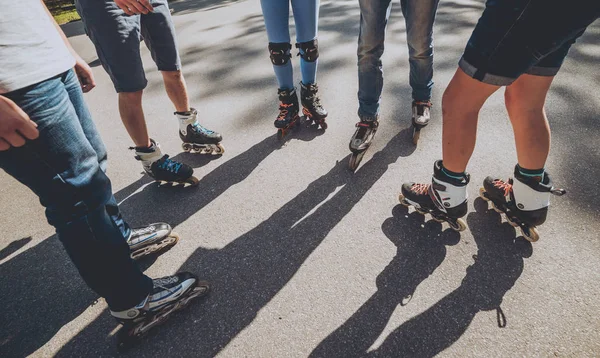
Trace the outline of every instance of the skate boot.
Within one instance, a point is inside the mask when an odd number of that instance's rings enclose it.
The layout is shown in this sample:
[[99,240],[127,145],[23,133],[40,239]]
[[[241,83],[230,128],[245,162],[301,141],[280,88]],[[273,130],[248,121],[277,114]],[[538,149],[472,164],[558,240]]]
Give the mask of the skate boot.
[[144,300],[134,307],[124,311],[111,311],[112,316],[116,318],[122,325],[117,335],[117,343],[119,351],[124,351],[130,348],[151,329],[167,320],[171,314],[187,306],[192,299],[206,295],[209,290],[209,286],[207,282],[199,281],[196,276],[188,272],[181,272],[174,275],[153,280],[153,290]]
[[188,165],[169,159],[169,155],[163,155],[158,144],[153,140],[151,138],[151,148],[145,148],[135,147],[129,148],[136,151],[136,159],[142,162],[144,169],[148,175],[158,182],[162,183],[198,185],[198,179],[193,176],[193,169]]
[[301,82],[301,102],[303,107],[302,111],[304,116],[315,124],[319,126],[323,129],[327,129],[327,124],[325,120],[328,114],[321,104],[320,99],[318,96],[318,88],[317,84],[310,84],[306,85]]
[[220,143],[222,140],[222,136],[218,133],[201,126],[197,120],[197,110],[193,108],[188,112],[174,112],[179,122],[179,134],[182,141],[182,149],[186,152],[205,154],[213,154],[222,155],[224,152],[224,148]]
[[370,146],[373,138],[377,130],[379,122],[378,123],[379,116],[377,115],[372,117],[364,116],[359,113],[360,121],[356,125],[357,128],[349,144],[349,148],[352,153],[349,162],[349,168],[353,171],[357,169],[365,153]]
[[531,242],[539,241],[539,234],[536,227],[544,223],[546,219],[551,194],[561,196],[567,192],[563,189],[555,189],[549,176],[546,172],[540,177],[532,177],[521,174],[517,166],[515,168],[514,179],[510,178],[507,182],[499,179],[488,176],[484,181],[483,186],[479,192],[480,197],[492,203],[492,207],[496,212],[505,214],[507,220],[512,226],[520,228],[525,239]]
[[412,101],[412,116],[413,138],[413,144],[416,146],[420,137],[420,133],[421,129],[428,125],[430,118],[430,110],[433,104],[429,100],[425,101]]
[[300,123],[298,98],[295,89],[289,90],[279,89],[278,92],[280,103],[279,109],[280,113],[274,122],[274,126],[278,128],[277,135],[278,139],[283,139],[289,132],[293,128],[299,125]]
[[466,228],[466,224],[461,217],[465,216],[467,212],[467,194],[466,189],[470,179],[469,174],[465,173],[461,178],[451,177],[442,170],[442,161],[438,160],[434,165],[434,171],[431,184],[404,183],[399,198],[401,204],[408,207],[413,206],[417,212],[423,215],[429,213],[435,221],[442,222],[447,222],[454,231],[462,231]]
[[170,225],[166,223],[155,223],[146,227],[133,229],[127,242],[129,245],[131,252],[131,257],[135,260],[140,258],[163,250],[174,245],[178,242],[179,238],[178,234],[174,233]]

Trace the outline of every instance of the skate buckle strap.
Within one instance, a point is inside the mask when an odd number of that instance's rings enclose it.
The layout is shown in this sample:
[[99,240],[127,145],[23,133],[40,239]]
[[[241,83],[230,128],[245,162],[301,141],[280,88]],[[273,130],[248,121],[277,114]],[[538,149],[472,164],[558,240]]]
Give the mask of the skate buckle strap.
[[565,194],[566,194],[566,190],[561,188],[557,189],[552,188],[550,191],[550,193],[557,196],[561,196]]

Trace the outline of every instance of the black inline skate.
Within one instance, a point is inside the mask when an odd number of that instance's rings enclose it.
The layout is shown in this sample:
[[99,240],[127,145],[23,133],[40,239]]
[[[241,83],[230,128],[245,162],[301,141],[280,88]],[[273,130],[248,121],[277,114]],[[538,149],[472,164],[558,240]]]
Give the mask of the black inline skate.
[[293,128],[299,127],[300,123],[299,106],[297,94],[295,89],[289,90],[279,89],[278,94],[280,102],[279,109],[280,113],[274,122],[274,126],[278,128],[277,135],[278,139],[283,139],[289,132]]
[[222,140],[222,136],[218,133],[201,126],[197,120],[198,111],[192,107],[189,112],[174,112],[179,122],[179,134],[182,141],[182,149],[186,152],[205,154],[211,154],[222,155],[224,152],[224,148],[220,143]]
[[120,351],[125,351],[134,345],[146,334],[153,328],[161,324],[169,318],[171,314],[187,306],[192,299],[207,295],[209,291],[209,284],[204,281],[199,281],[196,276],[188,272],[181,272],[174,275],[153,280],[153,290],[140,304],[127,310],[115,312],[111,310],[111,314],[123,325],[117,334],[117,346]]
[[456,178],[450,177],[443,172],[442,167],[442,161],[438,160],[434,165],[434,171],[431,184],[427,184],[407,183],[403,184],[399,198],[401,204],[408,207],[413,206],[417,212],[423,215],[429,213],[435,221],[442,222],[447,222],[454,231],[462,231],[467,228],[464,220],[460,218],[467,214],[467,194],[466,189],[471,177],[466,173],[460,178]]
[[555,189],[552,184],[550,177],[546,172],[542,177],[529,177],[522,174],[515,166],[514,179],[510,178],[507,182],[490,176],[485,179],[483,185],[479,192],[480,197],[485,200],[491,202],[493,208],[496,212],[505,214],[507,221],[514,227],[519,227],[525,239],[531,242],[535,242],[539,240],[539,234],[536,227],[544,223],[546,218],[551,194],[561,196],[567,192],[563,189]]
[[306,119],[310,121],[324,130],[328,128],[326,121],[325,122],[328,113],[322,105],[318,96],[318,88],[317,84],[310,84],[306,85],[301,82],[301,103],[303,107],[302,112]]
[[378,120],[379,116],[377,115],[373,117],[359,115],[360,120],[356,125],[357,128],[349,144],[349,148],[352,153],[349,162],[349,168],[353,171],[357,169],[365,153],[370,146],[375,135],[379,124]]
[[132,229],[130,236],[127,241],[131,251],[131,257],[135,260],[148,255],[159,252],[169,247],[173,246],[178,242],[179,238],[178,234],[174,233],[170,225],[166,223],[154,223],[145,227]]
[[199,181],[196,177],[193,176],[193,169],[188,165],[173,160],[169,158],[169,155],[163,155],[158,144],[153,140],[151,138],[151,146],[147,148],[134,147],[130,148],[136,151],[136,159],[142,162],[144,169],[149,176],[159,183],[184,184],[197,185]]

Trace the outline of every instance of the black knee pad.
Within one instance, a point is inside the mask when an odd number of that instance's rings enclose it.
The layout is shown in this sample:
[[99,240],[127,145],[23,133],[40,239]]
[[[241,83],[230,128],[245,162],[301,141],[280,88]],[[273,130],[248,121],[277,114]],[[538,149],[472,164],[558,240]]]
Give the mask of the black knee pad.
[[268,48],[269,48],[270,58],[272,63],[279,66],[284,65],[288,63],[291,57],[291,53],[290,52],[292,47],[290,43],[274,43],[270,42]]
[[319,55],[318,48],[318,41],[319,40],[315,39],[307,42],[296,43],[296,48],[300,49],[299,55],[307,62],[314,62],[318,59]]

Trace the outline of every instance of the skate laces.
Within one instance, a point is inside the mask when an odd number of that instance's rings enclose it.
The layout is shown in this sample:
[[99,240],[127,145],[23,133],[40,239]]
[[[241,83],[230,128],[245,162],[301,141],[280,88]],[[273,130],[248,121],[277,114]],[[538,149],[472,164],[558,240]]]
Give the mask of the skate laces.
[[429,190],[430,184],[415,184],[411,187],[411,191],[412,191],[417,194],[422,195],[423,195],[427,194]]
[[165,155],[159,162],[158,167],[161,169],[177,174],[182,166],[183,164],[178,162],[171,159],[170,160],[168,155]]
[[280,111],[279,116],[278,114],[277,120],[285,120],[285,118],[288,113],[289,112],[287,108],[291,107],[294,105],[291,103],[287,104],[282,102],[280,102],[280,108],[279,106]]
[[504,182],[503,180],[497,179],[493,181],[494,188],[495,187],[501,190],[504,190],[504,195],[506,196],[510,195],[509,194],[512,190],[512,185],[508,182]]
[[196,122],[192,124],[193,129],[197,132],[200,132],[205,134],[210,135],[214,133],[214,131],[208,129],[199,124],[200,123],[196,121]]

